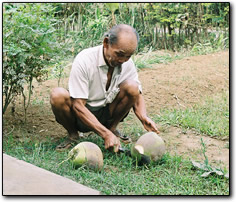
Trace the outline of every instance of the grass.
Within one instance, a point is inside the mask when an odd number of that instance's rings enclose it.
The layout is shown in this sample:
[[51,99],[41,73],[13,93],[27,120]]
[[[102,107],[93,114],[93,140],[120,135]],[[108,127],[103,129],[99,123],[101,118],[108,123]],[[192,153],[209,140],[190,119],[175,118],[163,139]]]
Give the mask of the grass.
[[138,69],[147,68],[151,68],[153,63],[154,64],[162,64],[162,63],[166,64],[173,61],[181,59],[187,56],[203,55],[212,53],[224,50],[228,47],[227,43],[228,37],[224,38],[223,34],[220,34],[218,38],[213,37],[214,41],[210,41],[210,40],[200,43],[196,43],[193,47],[190,47],[185,50],[184,49],[176,54],[171,54],[167,52],[162,52],[162,54],[156,53],[152,51],[151,47],[148,52],[147,52],[143,55],[136,55],[132,57],[136,66]]
[[150,68],[152,64],[159,64],[164,63],[164,64],[175,61],[175,60],[182,59],[184,56],[180,54],[178,55],[172,55],[168,53],[166,53],[163,55],[159,55],[156,53],[154,53],[150,51],[147,54],[143,55],[137,55],[133,57],[134,62],[137,68],[141,69],[144,68]]
[[229,95],[227,91],[223,93],[215,96],[211,98],[207,98],[202,104],[197,104],[191,108],[181,109],[176,109],[172,110],[166,109],[162,110],[160,114],[155,116],[155,120],[158,122],[161,122],[180,127],[187,129],[192,128],[196,129],[199,133],[203,133],[212,137],[216,137],[220,139],[224,139],[229,137]]
[[220,50],[224,50],[229,47],[228,42],[228,37],[225,37],[224,34],[220,33],[218,37],[213,33],[210,35],[212,35],[210,40],[207,40],[201,43],[196,43],[192,48],[190,52],[190,55],[202,55],[216,52]]
[[17,141],[10,133],[7,138],[4,138],[3,145],[3,151],[7,154],[35,165],[78,182],[85,185],[98,190],[103,194],[108,195],[229,195],[229,180],[216,176],[211,176],[207,178],[201,178],[200,176],[204,172],[199,170],[194,170],[190,161],[184,159],[180,156],[172,156],[166,153],[162,159],[158,162],[153,163],[147,166],[137,166],[135,160],[124,154],[114,154],[104,149],[103,140],[98,136],[89,136],[82,141],[88,141],[96,143],[102,150],[104,157],[104,167],[99,173],[92,170],[82,167],[78,169],[74,169],[70,161],[65,162],[59,166],[57,165],[67,158],[69,150],[62,152],[56,152],[55,148],[59,142],[53,142],[49,140],[44,142],[30,140],[22,142]]

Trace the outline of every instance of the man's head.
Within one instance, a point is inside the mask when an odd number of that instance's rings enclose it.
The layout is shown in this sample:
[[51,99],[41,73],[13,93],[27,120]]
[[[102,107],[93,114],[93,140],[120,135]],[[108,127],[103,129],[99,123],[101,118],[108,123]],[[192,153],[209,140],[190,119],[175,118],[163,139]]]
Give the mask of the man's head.
[[127,61],[128,61],[131,56],[135,51],[137,47],[139,38],[138,34],[134,28],[128,25],[124,24],[120,24],[113,27],[111,29],[108,33],[106,33],[103,43],[104,49],[104,55],[107,63],[112,67],[118,66]]

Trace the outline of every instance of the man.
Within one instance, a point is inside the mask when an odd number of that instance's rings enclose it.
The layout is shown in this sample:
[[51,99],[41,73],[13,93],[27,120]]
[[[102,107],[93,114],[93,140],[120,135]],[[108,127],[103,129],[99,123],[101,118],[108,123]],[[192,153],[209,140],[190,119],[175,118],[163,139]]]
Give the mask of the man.
[[102,137],[104,141],[106,149],[111,148],[116,152],[118,151],[120,146],[119,131],[116,129],[118,124],[127,116],[132,107],[135,114],[140,120],[147,131],[152,131],[159,133],[155,124],[147,115],[144,100],[142,93],[141,85],[138,79],[138,75],[134,63],[130,57],[135,51],[137,47],[139,38],[135,29],[128,25],[120,24],[112,28],[105,36],[103,41],[103,45],[83,50],[76,57],[73,63],[69,79],[69,92],[62,88],[56,88],[52,90],[50,100],[53,112],[56,118],[57,122],[61,124],[67,131],[69,135],[69,140],[78,139],[78,131],[83,132],[93,131]]

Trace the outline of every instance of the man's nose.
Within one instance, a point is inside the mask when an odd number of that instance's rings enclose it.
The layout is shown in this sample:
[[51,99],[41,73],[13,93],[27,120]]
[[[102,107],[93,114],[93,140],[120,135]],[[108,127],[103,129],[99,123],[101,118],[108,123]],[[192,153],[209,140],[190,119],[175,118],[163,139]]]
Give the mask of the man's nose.
[[127,61],[128,61],[129,58],[122,58],[118,60],[119,63],[123,63]]

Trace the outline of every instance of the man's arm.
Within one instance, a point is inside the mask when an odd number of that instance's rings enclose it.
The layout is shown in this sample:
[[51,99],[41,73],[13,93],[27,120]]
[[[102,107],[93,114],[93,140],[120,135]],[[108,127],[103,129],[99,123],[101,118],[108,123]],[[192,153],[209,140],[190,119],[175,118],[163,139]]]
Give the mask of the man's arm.
[[119,146],[120,148],[120,143],[119,138],[116,137],[113,133],[100,123],[94,115],[85,107],[86,101],[85,99],[73,99],[73,101],[72,106],[73,104],[73,109],[77,117],[87,126],[92,130],[98,134],[104,139],[105,145],[105,149],[107,149],[111,147],[113,147],[115,152],[118,152]]
[[136,115],[142,123],[144,127],[147,131],[152,131],[158,133],[160,133],[157,128],[155,123],[147,116],[145,104],[144,99],[141,93],[140,93],[135,103],[133,108]]

